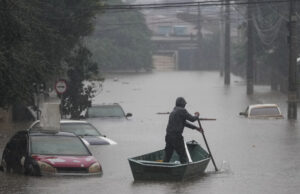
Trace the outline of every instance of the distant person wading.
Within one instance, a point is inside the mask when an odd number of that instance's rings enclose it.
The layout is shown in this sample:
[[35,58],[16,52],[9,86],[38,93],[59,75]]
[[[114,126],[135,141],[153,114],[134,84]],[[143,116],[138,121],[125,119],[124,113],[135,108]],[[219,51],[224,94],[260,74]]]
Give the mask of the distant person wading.
[[165,139],[166,143],[165,150],[164,162],[169,162],[172,156],[174,150],[176,151],[180,158],[180,162],[183,163],[187,163],[187,156],[184,143],[184,139],[182,135],[185,126],[186,127],[193,129],[198,129],[201,133],[202,131],[203,130],[188,122],[189,121],[193,122],[196,121],[199,117],[199,112],[195,112],[195,116],[191,115],[185,108],[186,102],[184,98],[179,96],[176,100],[176,105],[171,113],[170,112],[168,124],[167,126]]

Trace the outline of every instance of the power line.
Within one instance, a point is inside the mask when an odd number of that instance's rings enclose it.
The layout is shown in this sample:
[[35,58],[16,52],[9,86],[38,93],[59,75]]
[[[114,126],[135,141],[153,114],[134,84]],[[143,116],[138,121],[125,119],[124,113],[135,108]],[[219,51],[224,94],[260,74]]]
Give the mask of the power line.
[[[167,3],[162,3],[142,4],[118,4],[112,5],[106,4],[100,9],[109,10],[119,10],[126,9],[124,10],[131,9],[152,9],[173,8],[192,7],[199,6],[213,6],[234,5],[241,5],[258,4],[279,3],[285,3],[290,1],[288,0],[267,0],[263,1],[255,0],[250,2],[243,0],[237,0],[226,2],[225,2],[221,0],[208,0],[204,1],[192,2],[187,2]],[[1,8],[0,11],[6,11],[16,9],[18,8]],[[76,8],[76,10],[90,10],[90,8],[79,8],[81,9]]]
[[[156,18],[149,20],[146,22],[147,24],[148,25],[162,24],[189,23],[194,23],[198,21],[195,19],[189,19],[189,21],[185,21],[179,18],[180,21],[171,20],[170,18],[161,18],[157,19]],[[217,22],[224,21],[225,18],[216,11],[213,11],[206,14],[204,14],[202,15],[209,16],[218,16],[216,17],[210,17],[212,18],[206,17],[205,19],[201,19],[201,21]],[[130,22],[126,22],[124,23],[105,23],[104,25],[119,26],[134,25],[138,25],[142,23]],[[240,18],[231,18],[230,20],[231,22],[236,21],[246,21],[253,20],[244,16],[244,19]],[[241,13],[235,6],[231,6],[235,9],[231,11],[234,11],[238,14],[235,16],[242,15],[243,17],[243,13]],[[107,30],[111,30],[117,29],[119,28],[111,28]],[[155,17],[152,15],[151,15],[150,17]],[[250,9],[254,9],[256,8],[252,8]],[[150,18],[149,17],[145,17],[148,18]],[[106,30],[102,30],[105,31],[107,31]]]
[[246,1],[236,1],[224,2],[221,0],[217,0],[213,1],[213,0],[212,1],[192,2],[169,3],[165,3],[147,4],[136,4],[126,5],[122,4],[118,5],[104,5],[104,9],[109,10],[119,10],[126,9],[124,10],[131,9],[153,9],[172,8],[176,8],[181,7],[179,8],[186,7],[205,6],[211,6],[240,5],[259,4],[278,3],[285,3],[289,1],[290,0],[278,0],[254,1],[250,2]]

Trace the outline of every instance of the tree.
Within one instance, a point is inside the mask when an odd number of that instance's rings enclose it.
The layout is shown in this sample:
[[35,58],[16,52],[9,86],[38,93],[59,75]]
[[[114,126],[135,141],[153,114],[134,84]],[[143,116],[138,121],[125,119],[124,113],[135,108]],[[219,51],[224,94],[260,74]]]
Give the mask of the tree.
[[67,69],[62,62],[65,58],[69,56],[82,37],[87,35],[93,31],[93,18],[99,11],[101,7],[100,0],[46,0],[42,1],[36,0],[0,0],[0,43],[0,107],[6,108],[12,105],[17,101],[29,104],[32,103],[33,83],[47,83],[51,80],[49,84],[53,84],[53,81]]
[[[134,10],[125,12],[116,10],[108,11],[98,16],[96,20],[95,32],[87,39],[88,47],[93,53],[93,59],[99,63],[99,67],[103,70],[135,70],[137,71],[142,69],[151,70],[152,68],[151,39],[151,33],[146,25],[144,17],[140,12]],[[120,0],[111,0],[109,4],[122,4]]]
[[91,106],[91,99],[93,98],[96,91],[91,85],[84,85],[83,80],[87,80],[97,73],[97,63],[91,61],[91,57],[92,55],[90,51],[86,48],[80,45],[73,51],[71,56],[67,58],[65,62],[68,64],[68,69],[67,73],[68,77],[68,88],[66,92],[63,96],[62,109],[62,113],[65,115],[70,115],[72,119],[79,119],[82,111]]
[[32,41],[36,28],[33,28],[32,23],[38,18],[39,14],[33,11],[38,9],[38,5],[34,4],[34,0],[29,0],[28,2],[20,1],[1,0],[0,3],[1,10],[0,23],[0,39],[1,43],[0,48],[0,70],[1,74],[0,81],[0,107],[7,107],[17,101],[25,100],[26,101],[30,101],[32,97],[32,93],[33,89],[32,84],[44,77],[44,76],[37,73],[38,71],[43,72],[48,64],[43,55],[39,52],[35,52]]

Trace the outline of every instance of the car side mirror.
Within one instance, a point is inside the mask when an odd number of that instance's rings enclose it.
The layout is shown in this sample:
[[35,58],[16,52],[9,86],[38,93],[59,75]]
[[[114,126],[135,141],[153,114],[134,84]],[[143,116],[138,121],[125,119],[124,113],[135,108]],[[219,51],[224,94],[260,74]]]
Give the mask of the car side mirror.
[[246,113],[244,112],[240,112],[239,115],[246,116]]
[[132,117],[132,113],[128,113],[127,112],[126,117]]

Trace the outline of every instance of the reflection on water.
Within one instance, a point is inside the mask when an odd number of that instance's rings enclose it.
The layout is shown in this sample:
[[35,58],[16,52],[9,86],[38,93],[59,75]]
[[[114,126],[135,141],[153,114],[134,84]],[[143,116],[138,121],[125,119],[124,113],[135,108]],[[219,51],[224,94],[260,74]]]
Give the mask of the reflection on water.
[[[231,87],[224,87],[223,81],[218,72],[178,72],[161,72],[146,74],[112,75],[107,77],[104,83],[103,92],[95,98],[94,103],[106,103],[117,102],[121,104],[126,112],[133,112],[133,117],[128,120],[96,120],[92,121],[99,128],[100,132],[119,143],[112,146],[95,146],[91,147],[92,152],[102,164],[104,172],[103,177],[29,177],[17,175],[7,175],[0,172],[0,193],[117,193],[141,193],[145,194],[162,193],[166,194],[177,193],[185,193],[189,194],[200,193],[223,193],[227,194],[238,193],[270,193],[274,194],[291,193],[298,193],[300,189],[299,181],[300,171],[300,135],[299,121],[277,120],[251,120],[239,116],[239,112],[243,111],[247,105],[257,103],[278,103],[284,115],[286,115],[286,96],[276,92],[270,92],[270,88],[265,86],[254,86],[255,94],[251,97],[246,97],[246,88],[241,79],[233,76]],[[155,113],[171,111],[178,96],[184,96],[187,101],[187,109],[192,113],[199,110],[201,117],[217,118],[217,121],[203,121],[202,123],[209,146],[220,171],[215,172],[211,162],[208,167],[206,175],[192,180],[180,182],[134,182],[127,159],[139,155],[164,148],[164,138],[168,115]],[[201,134],[193,130],[185,129],[184,136],[186,141],[194,139],[205,147]],[[3,142],[8,139],[0,135],[0,149],[3,149]]]

